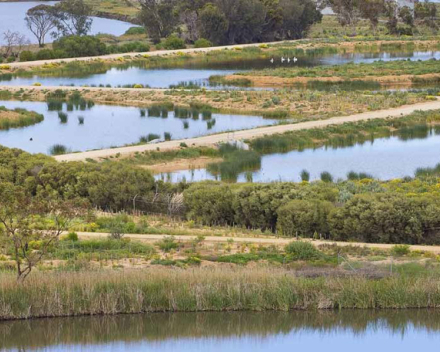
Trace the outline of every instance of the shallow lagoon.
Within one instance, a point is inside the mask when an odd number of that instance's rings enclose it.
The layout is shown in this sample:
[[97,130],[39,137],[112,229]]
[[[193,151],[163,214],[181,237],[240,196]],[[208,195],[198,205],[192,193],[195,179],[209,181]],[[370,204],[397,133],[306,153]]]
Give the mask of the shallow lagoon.
[[392,53],[388,52],[378,53],[346,54],[330,54],[322,56],[307,56],[299,57],[299,61],[295,64],[281,63],[278,57],[273,64],[267,59],[261,59],[227,62],[206,62],[202,63],[188,62],[182,67],[176,68],[165,67],[145,68],[132,66],[123,68],[119,67],[111,68],[105,72],[87,74],[59,76],[13,76],[7,75],[0,78],[0,85],[31,85],[38,82],[45,86],[65,86],[70,85],[81,86],[86,85],[90,86],[109,85],[113,87],[128,85],[141,84],[154,88],[168,88],[172,85],[177,85],[183,82],[196,84],[208,88],[216,88],[220,86],[209,84],[209,77],[216,75],[226,75],[256,69],[296,66],[309,67],[327,65],[338,65],[351,62],[358,63],[370,63],[378,60],[389,61],[406,59],[419,60],[440,59],[440,51],[428,51],[426,52],[404,52]]
[[[246,129],[279,123],[277,120],[263,118],[259,116],[231,115],[213,113],[209,120],[204,120],[201,114],[198,120],[177,118],[172,110],[167,118],[157,117],[148,117],[148,112],[142,117],[140,108],[132,107],[104,105],[97,105],[83,111],[79,110],[68,111],[65,103],[62,110],[68,115],[67,123],[62,123],[58,116],[58,111],[48,111],[48,104],[44,102],[14,101],[0,101],[0,105],[12,109],[17,108],[24,108],[43,114],[45,118],[41,123],[23,128],[0,131],[0,144],[9,147],[19,148],[32,153],[48,153],[49,148],[56,144],[61,144],[73,151],[83,151],[137,143],[140,137],[150,134],[156,134],[163,138],[165,132],[172,133],[172,139],[182,139],[228,131]],[[84,123],[80,125],[78,117],[84,117]],[[184,129],[184,122],[188,122],[188,128]]]
[[[251,180],[255,182],[292,181],[301,181],[300,174],[302,170],[307,170],[310,174],[310,180],[320,179],[320,174],[325,171],[330,172],[335,179],[345,179],[349,171],[362,172],[370,174],[377,179],[386,180],[408,176],[413,176],[418,167],[432,167],[440,162],[440,135],[431,132],[426,138],[421,138],[404,140],[398,137],[382,138],[348,147],[340,148],[327,148],[307,149],[303,151],[293,151],[286,153],[277,153],[262,156],[261,167],[258,171],[241,173],[238,177],[237,182],[245,182]],[[184,170],[171,173],[157,174],[156,178],[171,182],[211,180],[220,179],[220,176],[216,176],[210,173],[205,169],[197,169],[193,170]]]

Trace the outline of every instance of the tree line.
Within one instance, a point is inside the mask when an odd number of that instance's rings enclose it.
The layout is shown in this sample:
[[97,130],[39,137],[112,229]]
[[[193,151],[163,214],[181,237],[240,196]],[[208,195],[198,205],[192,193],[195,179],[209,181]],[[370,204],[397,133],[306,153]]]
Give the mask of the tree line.
[[[440,200],[435,190],[437,179],[402,182],[382,184],[376,181],[364,180],[357,182],[348,181],[337,183],[314,182],[310,183],[282,183],[239,185],[233,185],[210,182],[205,182],[191,185],[184,193],[185,204],[188,218],[206,225],[231,225],[274,232],[281,236],[376,243],[440,244]],[[406,192],[403,187],[409,188]]]
[[400,6],[396,0],[324,0],[323,4],[330,6],[337,16],[338,22],[344,27],[352,28],[352,35],[356,35],[356,26],[362,18],[369,20],[374,35],[382,17],[386,22],[386,26],[390,34],[394,35],[399,34],[412,35],[412,31],[416,26],[421,25],[429,26],[434,29],[438,29],[437,20],[437,7],[435,3],[432,3],[427,0],[424,1],[414,0],[414,9],[407,6]]
[[192,43],[202,38],[208,40],[216,45],[225,44],[236,44],[288,39],[295,39],[303,37],[311,25],[321,20],[322,16],[314,0],[163,0],[141,0],[141,9],[139,17],[141,22],[145,27],[150,37],[156,42],[174,33],[178,33],[185,41]]

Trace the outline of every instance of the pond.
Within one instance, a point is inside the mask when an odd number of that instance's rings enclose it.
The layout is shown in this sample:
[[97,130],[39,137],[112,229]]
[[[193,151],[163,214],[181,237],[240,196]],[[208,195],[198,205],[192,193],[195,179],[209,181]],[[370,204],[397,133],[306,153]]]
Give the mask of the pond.
[[31,85],[38,82],[45,86],[73,85],[78,86],[86,85],[90,86],[109,85],[115,87],[127,85],[142,84],[154,88],[168,88],[172,85],[176,85],[183,82],[192,83],[209,88],[220,88],[217,84],[212,86],[209,82],[209,77],[216,75],[226,75],[253,69],[284,67],[293,65],[307,67],[326,65],[338,65],[351,62],[360,63],[364,62],[368,63],[380,60],[387,61],[407,59],[418,60],[440,59],[440,51],[428,51],[424,52],[391,52],[347,54],[335,54],[300,56],[298,62],[294,64],[281,63],[280,58],[276,58],[273,64],[267,59],[240,60],[225,62],[188,62],[181,67],[177,68],[164,67],[146,68],[134,66],[111,68],[105,72],[59,76],[22,76],[6,75],[0,76],[0,85]]
[[58,318],[23,321],[0,322],[0,349],[6,351],[126,351],[201,351],[205,352],[224,351],[256,352],[261,351],[335,351],[346,352],[396,351],[435,350],[440,345],[440,312],[423,310],[388,310],[384,311],[364,310],[337,311],[259,312],[161,313],[152,314],[93,317]]
[[[212,113],[204,114],[200,113],[197,117],[185,118],[176,117],[174,111],[164,114],[162,110],[158,115],[153,109],[145,110],[145,116],[142,116],[142,109],[133,107],[102,105],[95,105],[89,108],[68,110],[67,104],[63,104],[62,111],[67,114],[67,121],[60,120],[58,111],[49,111],[48,103],[44,102],[16,101],[0,101],[0,106],[4,106],[10,109],[23,108],[43,114],[45,118],[41,123],[23,128],[0,131],[0,144],[8,147],[19,148],[32,153],[48,153],[49,148],[56,144],[62,144],[72,151],[83,151],[137,143],[141,137],[150,134],[155,134],[164,139],[164,132],[171,133],[172,139],[181,139],[227,131],[246,129],[278,123],[278,120],[268,119],[258,116],[234,115]],[[85,120],[80,124],[80,118]]]
[[[408,176],[413,176],[417,168],[426,167],[433,167],[440,162],[440,136],[432,131],[425,138],[403,139],[398,137],[382,138],[348,147],[307,149],[303,151],[291,151],[287,153],[277,153],[262,156],[260,170],[251,172],[243,172],[238,175],[237,182],[251,181],[255,182],[292,181],[301,181],[300,173],[304,170],[310,172],[310,180],[319,180],[322,172],[329,172],[335,180],[340,179],[346,179],[348,173],[352,171],[358,173],[362,172],[372,175],[375,179],[386,180]],[[221,179],[221,177],[211,174],[205,169],[194,169],[158,174],[155,178],[173,182],[177,182],[185,180],[189,182],[196,181]]]
[[[17,31],[24,35],[34,44],[38,42],[34,36],[27,27],[24,19],[27,11],[31,8],[41,4],[54,5],[58,2],[56,1],[47,1],[41,2],[35,1],[28,2],[0,2],[0,36],[8,30]],[[129,28],[135,25],[125,22],[116,20],[93,17],[93,22],[91,30],[91,34],[105,33],[118,36],[124,34]],[[53,40],[49,34],[46,38],[46,42],[49,43]]]

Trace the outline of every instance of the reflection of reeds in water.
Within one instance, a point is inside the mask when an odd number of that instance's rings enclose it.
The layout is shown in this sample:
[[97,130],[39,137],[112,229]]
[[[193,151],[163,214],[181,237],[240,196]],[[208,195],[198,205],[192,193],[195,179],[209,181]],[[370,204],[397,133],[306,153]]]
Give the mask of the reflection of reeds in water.
[[160,139],[160,136],[156,134],[151,133],[145,136],[141,136],[139,139],[139,143],[147,143],[157,139]]
[[341,332],[356,335],[369,334],[370,331],[381,331],[391,335],[395,334],[404,337],[413,326],[422,331],[438,332],[440,328],[440,313],[437,311],[415,310],[394,310],[380,311],[376,310],[324,311],[260,312],[211,312],[189,313],[167,313],[97,317],[56,318],[39,320],[4,322],[0,326],[0,338],[3,342],[2,347],[8,349],[34,349],[48,347],[52,345],[93,344],[100,344],[116,342],[164,341],[182,339],[248,337],[261,338],[298,332],[315,332],[333,334]]
[[302,151],[306,149],[311,149],[322,147],[336,149],[350,147],[368,142],[373,143],[375,139],[396,137],[402,140],[406,140],[426,138],[433,134],[440,134],[440,126],[435,124],[440,121],[440,111],[434,111],[432,112],[419,112],[397,119],[380,119],[363,122],[329,126],[321,129],[313,129],[298,131],[258,138],[251,141],[252,148],[262,154],[267,154],[279,152],[284,153],[294,150]]
[[261,168],[261,157],[256,151],[241,150],[234,146],[233,146],[227,144],[220,146],[220,153],[224,161],[217,163],[212,163],[207,165],[207,170],[214,175],[219,176],[223,181],[236,182],[239,174],[245,171],[255,171]]
[[165,141],[170,141],[172,137],[172,134],[168,132],[164,132],[164,137]]

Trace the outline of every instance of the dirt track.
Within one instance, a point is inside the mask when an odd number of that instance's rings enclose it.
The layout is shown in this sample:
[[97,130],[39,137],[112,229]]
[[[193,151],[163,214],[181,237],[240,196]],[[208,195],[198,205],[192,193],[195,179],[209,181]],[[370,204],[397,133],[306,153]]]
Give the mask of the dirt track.
[[395,108],[332,118],[324,120],[310,121],[302,123],[264,127],[241,131],[217,134],[182,140],[176,140],[159,143],[116,148],[61,155],[54,158],[59,161],[83,161],[87,159],[99,159],[106,158],[117,155],[124,156],[147,151],[155,151],[159,147],[161,151],[179,149],[181,143],[186,143],[186,145],[195,147],[206,146],[213,146],[219,143],[226,142],[232,140],[242,140],[255,138],[292,131],[307,129],[324,127],[329,125],[342,124],[346,122],[353,122],[390,117],[394,118],[410,114],[418,110],[426,111],[431,110],[440,109],[440,100],[436,100],[417,104],[403,106]]
[[[226,243],[231,240],[237,243],[246,243],[285,245],[291,242],[293,239],[270,237],[232,237],[210,236],[206,236],[204,241],[208,243]],[[317,246],[325,244],[335,244],[339,246],[350,246],[385,249],[390,249],[395,245],[389,244],[377,244],[353,242],[343,242],[327,241],[315,240],[311,242]],[[164,235],[140,234],[131,234],[123,236],[132,239],[150,242],[154,242],[170,236]],[[440,246],[412,245],[414,246],[410,246],[411,250],[424,251],[440,254]],[[83,239],[104,238],[108,237],[108,233],[77,232],[78,236]],[[178,241],[192,241],[198,238],[195,236],[173,236]]]

